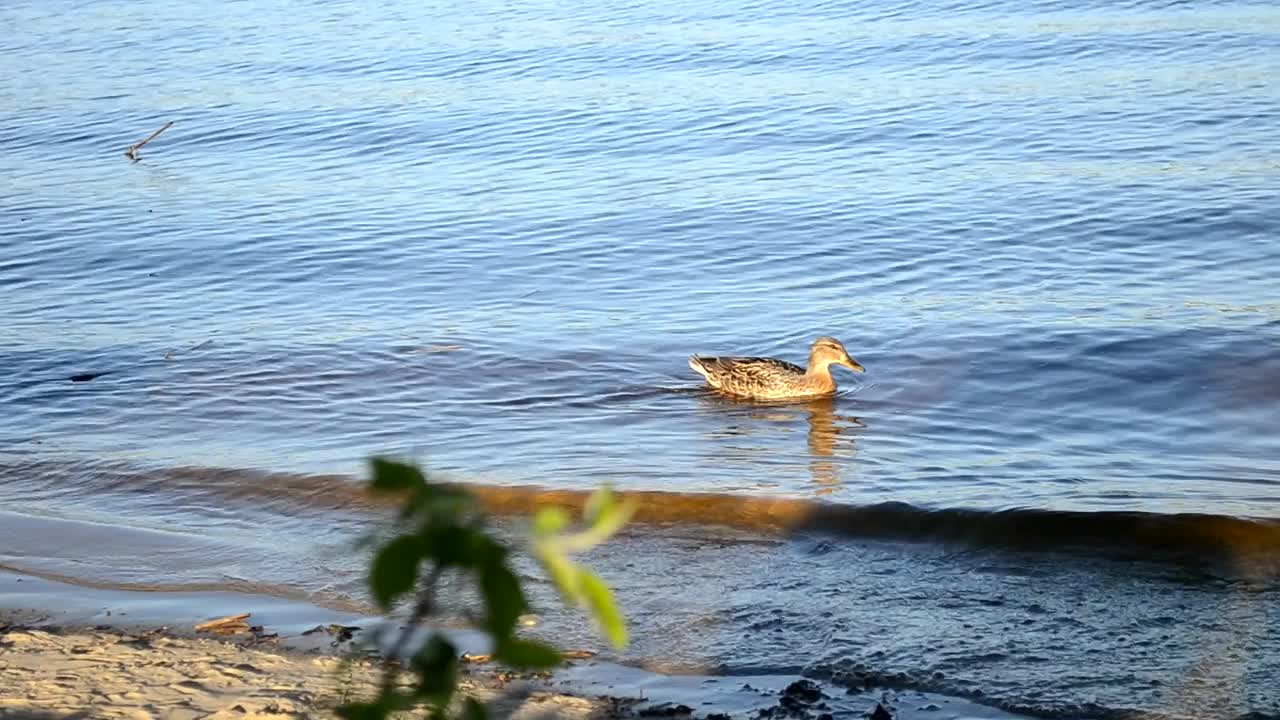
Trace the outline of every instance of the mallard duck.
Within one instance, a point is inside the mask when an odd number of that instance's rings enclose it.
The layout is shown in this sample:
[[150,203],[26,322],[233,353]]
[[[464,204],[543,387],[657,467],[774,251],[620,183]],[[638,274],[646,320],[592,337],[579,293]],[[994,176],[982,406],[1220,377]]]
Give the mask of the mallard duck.
[[726,394],[765,400],[801,398],[829,395],[836,391],[836,383],[830,372],[830,366],[837,363],[857,372],[865,372],[865,368],[851,357],[839,340],[824,335],[814,342],[810,350],[807,369],[778,359],[755,357],[728,357],[690,356],[689,366],[704,377],[710,386]]

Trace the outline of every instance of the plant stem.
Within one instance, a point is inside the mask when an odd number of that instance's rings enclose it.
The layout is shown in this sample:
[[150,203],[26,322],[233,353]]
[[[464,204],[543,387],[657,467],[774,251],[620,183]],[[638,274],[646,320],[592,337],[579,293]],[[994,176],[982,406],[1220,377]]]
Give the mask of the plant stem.
[[424,580],[418,595],[416,603],[407,623],[387,656],[383,682],[383,686],[386,690],[391,688],[393,675],[391,671],[392,663],[398,663],[416,629],[434,610],[436,590],[444,568],[436,563]]

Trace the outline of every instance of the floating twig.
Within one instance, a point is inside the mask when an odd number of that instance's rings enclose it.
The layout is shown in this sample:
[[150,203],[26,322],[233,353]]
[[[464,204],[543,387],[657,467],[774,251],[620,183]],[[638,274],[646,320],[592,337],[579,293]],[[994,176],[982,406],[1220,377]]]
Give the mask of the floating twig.
[[144,146],[153,140],[164,131],[173,125],[173,121],[167,121],[164,125],[140,142],[133,145],[126,150],[125,154],[132,162],[136,162],[140,159],[136,153]]

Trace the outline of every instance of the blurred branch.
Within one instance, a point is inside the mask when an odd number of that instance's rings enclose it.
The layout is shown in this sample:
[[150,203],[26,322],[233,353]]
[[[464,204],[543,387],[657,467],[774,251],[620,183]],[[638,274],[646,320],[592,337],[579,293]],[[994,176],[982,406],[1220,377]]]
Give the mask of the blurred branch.
[[[430,632],[420,647],[409,648],[425,621],[437,612],[437,593],[445,570],[476,583],[486,612],[477,620],[493,642],[492,659],[516,670],[548,670],[564,661],[564,655],[553,647],[517,636],[519,617],[530,609],[519,579],[508,561],[510,550],[487,529],[471,495],[431,481],[415,466],[376,458],[372,462],[371,488],[375,493],[394,494],[402,498],[399,519],[401,533],[377,547],[369,572],[369,586],[374,599],[385,612],[416,590],[413,610],[383,661],[383,678],[377,697],[363,702],[346,702],[336,712],[348,720],[382,720],[401,711],[425,708],[431,720],[486,720],[487,707],[472,696],[456,699],[460,669],[460,652],[441,632]],[[617,502],[607,487],[592,495],[583,511],[584,529],[576,533],[565,532],[571,520],[562,508],[547,508],[534,519],[534,555],[541,561],[566,600],[588,611],[615,647],[626,645],[626,629],[611,592],[601,579],[571,559],[569,553],[585,550],[607,539],[631,517],[633,505]],[[411,682],[401,682],[407,652]]]

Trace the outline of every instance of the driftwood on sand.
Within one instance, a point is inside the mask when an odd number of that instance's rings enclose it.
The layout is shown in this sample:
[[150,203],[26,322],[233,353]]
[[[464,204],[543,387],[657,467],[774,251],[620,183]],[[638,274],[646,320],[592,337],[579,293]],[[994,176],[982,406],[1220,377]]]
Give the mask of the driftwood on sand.
[[223,617],[195,625],[196,632],[207,632],[227,635],[248,632],[250,628],[246,620],[251,616],[250,612]]

